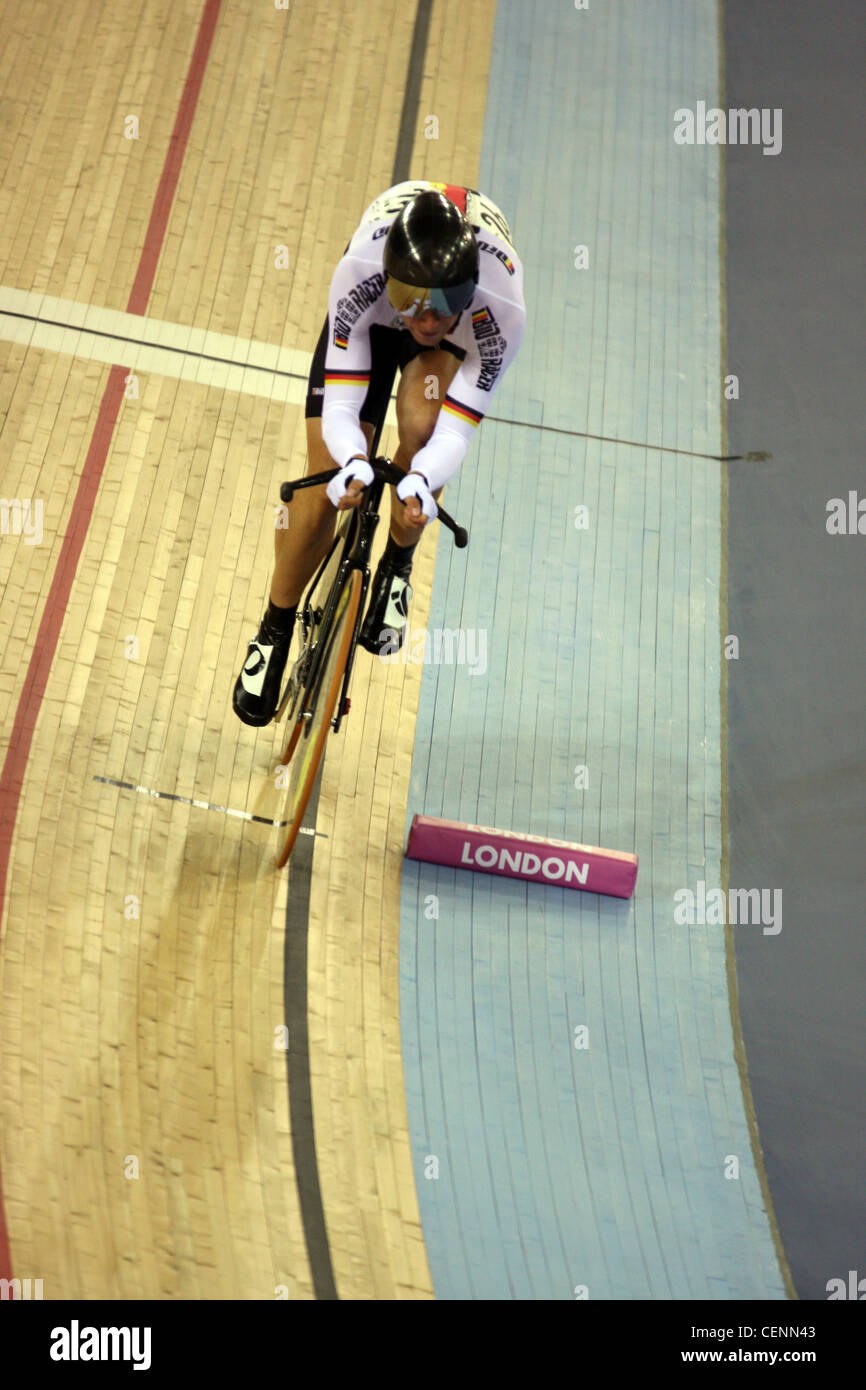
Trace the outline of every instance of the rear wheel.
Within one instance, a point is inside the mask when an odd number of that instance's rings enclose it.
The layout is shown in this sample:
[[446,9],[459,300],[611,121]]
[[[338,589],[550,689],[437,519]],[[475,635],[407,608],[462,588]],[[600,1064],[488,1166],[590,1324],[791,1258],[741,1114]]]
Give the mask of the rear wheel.
[[361,602],[362,578],[359,570],[353,570],[338,599],[315,689],[303,692],[304,707],[294,727],[282,762],[289,765],[286,817],[288,827],[276,860],[277,867],[282,867],[287,861],[295,845],[324,751],[326,739],[340,693],[350,651],[352,638]]

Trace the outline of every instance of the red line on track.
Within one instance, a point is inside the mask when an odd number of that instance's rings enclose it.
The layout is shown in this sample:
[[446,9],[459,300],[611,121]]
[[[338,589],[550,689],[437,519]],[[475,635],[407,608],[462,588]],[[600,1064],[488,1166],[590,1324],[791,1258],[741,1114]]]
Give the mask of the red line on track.
[[[110,370],[61,551],[18,703],[10,741],[0,779],[0,929],[2,925],[12,839],[31,743],[77,567],[90,522],[122,400],[126,368],[114,365]],[[144,314],[150,295],[222,0],[206,0],[129,300],[126,312]],[[11,1279],[11,1259],[0,1177],[0,1278]]]

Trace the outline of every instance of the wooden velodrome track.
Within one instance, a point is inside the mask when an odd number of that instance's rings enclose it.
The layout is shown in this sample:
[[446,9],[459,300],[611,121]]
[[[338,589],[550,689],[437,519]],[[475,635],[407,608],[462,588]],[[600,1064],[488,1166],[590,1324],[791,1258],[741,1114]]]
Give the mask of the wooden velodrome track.
[[[18,342],[2,342],[2,496],[44,499],[43,538],[2,538],[3,876],[0,1039],[2,1102],[0,1273],[43,1279],[45,1299],[254,1299],[314,1297],[286,1082],[284,967],[288,874],[273,872],[274,830],[189,801],[274,817],[281,801],[270,780],[281,734],[243,729],[229,707],[237,666],[265,603],[272,562],[272,508],[279,480],[304,471],[304,372],[324,315],[329,277],[361,208],[393,179],[416,9],[395,1],[276,6],[251,0],[156,0],[144,7],[39,0],[3,12],[0,51],[4,188],[0,229],[0,285],[17,292]],[[343,1299],[432,1298],[406,1126],[398,1005],[399,880],[420,665],[359,662],[340,760],[325,765],[309,914],[309,1053],[318,1173],[335,1289]],[[429,142],[419,120],[409,158],[413,175],[475,183],[495,0],[447,0],[432,7],[419,111],[440,113],[439,140]],[[288,352],[295,369],[282,377],[221,367],[213,358],[250,361],[250,341]],[[415,566],[415,621],[425,624],[435,548],[428,542]],[[452,53],[473,53],[471,67],[446,61]],[[159,358],[139,346],[160,340]]]

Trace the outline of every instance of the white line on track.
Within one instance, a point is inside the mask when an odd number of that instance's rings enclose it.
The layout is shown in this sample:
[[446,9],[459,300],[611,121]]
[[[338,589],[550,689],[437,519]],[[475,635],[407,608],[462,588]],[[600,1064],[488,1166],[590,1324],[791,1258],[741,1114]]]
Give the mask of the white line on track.
[[[128,365],[129,371],[161,375],[205,386],[295,404],[304,404],[312,354],[291,348],[197,328],[0,285],[0,340],[113,365]],[[396,424],[392,401],[388,424]]]
[[[151,797],[193,806],[200,809],[215,811],[237,818],[280,827],[287,825],[287,821],[277,821],[240,810],[230,808],[200,799],[187,797],[174,793],[167,793],[141,785],[106,777],[96,776],[92,779],[103,784],[137,792]],[[320,838],[328,838],[312,828],[302,827],[299,833],[309,835],[316,835]]]

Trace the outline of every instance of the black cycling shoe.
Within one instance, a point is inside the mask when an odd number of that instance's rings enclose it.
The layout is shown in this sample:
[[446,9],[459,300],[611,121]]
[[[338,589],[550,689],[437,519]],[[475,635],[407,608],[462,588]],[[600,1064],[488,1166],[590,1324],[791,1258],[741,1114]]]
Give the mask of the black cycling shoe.
[[409,582],[411,566],[398,569],[382,560],[377,568],[366,617],[359,636],[359,644],[374,655],[388,655],[399,650],[403,643],[408,613],[408,604],[413,592]]
[[249,644],[247,656],[233,692],[233,708],[239,719],[246,724],[255,727],[264,726],[273,720],[279,703],[280,689],[291,643],[291,634],[273,634],[263,622],[256,636]]

